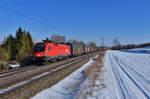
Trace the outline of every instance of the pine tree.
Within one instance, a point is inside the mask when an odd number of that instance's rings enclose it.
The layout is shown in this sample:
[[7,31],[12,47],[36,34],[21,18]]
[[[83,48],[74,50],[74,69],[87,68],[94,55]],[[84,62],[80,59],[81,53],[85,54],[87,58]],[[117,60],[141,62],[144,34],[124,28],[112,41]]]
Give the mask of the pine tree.
[[32,52],[33,44],[32,38],[29,32],[27,34],[26,30],[24,30],[23,35],[21,40],[21,44],[19,45],[21,45],[18,52],[18,56],[17,57],[18,61],[23,62],[23,64],[25,64],[28,60],[29,62],[28,57],[30,57]]
[[5,38],[2,45],[6,52],[7,52],[11,61],[12,58],[16,58],[15,57],[17,51],[16,47],[16,43],[15,38],[11,35],[10,35],[6,38]]
[[34,44],[32,39],[32,35],[31,37],[30,32],[27,32],[27,37],[29,41],[30,48],[32,48],[30,50],[34,49],[33,48],[33,44]]
[[22,45],[21,46],[23,37],[23,31],[21,27],[20,26],[16,32],[16,43],[17,45],[16,46],[18,51],[19,51]]
[[5,61],[9,60],[9,55],[6,51],[1,45],[0,48],[0,61]]
[[9,55],[6,51],[1,45],[0,48],[0,62],[1,60],[0,65],[0,69],[4,70],[7,69],[8,69],[7,64],[9,63],[7,63],[9,59]]
[[16,59],[17,57],[18,62],[21,62],[28,57],[30,57],[32,52],[33,47],[33,43],[32,38],[29,32],[25,32],[27,31],[25,29],[24,32],[20,26],[16,32],[16,37],[15,37],[11,35],[10,35],[4,39],[3,43],[0,47],[0,60],[9,60]]
[[9,49],[8,47],[9,50],[10,58],[14,58],[17,52],[16,46],[16,42],[15,38],[11,35],[8,37]]

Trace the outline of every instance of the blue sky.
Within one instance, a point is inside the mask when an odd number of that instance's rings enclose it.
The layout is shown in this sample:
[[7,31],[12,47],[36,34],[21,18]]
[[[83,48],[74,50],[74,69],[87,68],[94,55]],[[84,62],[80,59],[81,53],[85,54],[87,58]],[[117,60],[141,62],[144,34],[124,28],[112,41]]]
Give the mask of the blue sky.
[[[133,43],[139,43],[150,42],[150,1],[148,0],[1,0],[0,3],[0,41],[6,36],[10,34],[14,35],[16,30],[20,26],[25,29],[30,31],[35,41],[40,41],[40,40],[50,36],[55,33],[66,36],[68,40],[69,39],[73,39],[82,40],[87,42],[92,41],[98,42],[101,36],[104,36],[105,45],[112,45],[113,38],[117,38],[122,44]],[[42,22],[45,24],[40,24],[27,18],[21,16],[12,12],[1,8],[1,6],[12,10],[18,12],[31,18]]]

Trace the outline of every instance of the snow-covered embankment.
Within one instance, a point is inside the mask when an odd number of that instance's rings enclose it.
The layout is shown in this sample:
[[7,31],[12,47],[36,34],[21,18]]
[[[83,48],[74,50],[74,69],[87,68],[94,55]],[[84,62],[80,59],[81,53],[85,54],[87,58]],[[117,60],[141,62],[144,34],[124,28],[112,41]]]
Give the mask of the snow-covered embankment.
[[[33,97],[31,98],[34,99],[70,99],[80,97],[84,96],[82,95],[84,94],[80,92],[87,92],[91,89],[88,89],[89,83],[88,77],[85,75],[83,73],[84,70],[93,64],[94,64],[95,60],[91,59],[90,60],[87,64],[84,65],[80,68],[64,79],[60,81],[60,82],[50,88],[44,90],[39,93]],[[97,58],[98,58],[98,56],[94,57]],[[98,81],[97,84],[99,83]],[[84,88],[87,87],[86,89]]]

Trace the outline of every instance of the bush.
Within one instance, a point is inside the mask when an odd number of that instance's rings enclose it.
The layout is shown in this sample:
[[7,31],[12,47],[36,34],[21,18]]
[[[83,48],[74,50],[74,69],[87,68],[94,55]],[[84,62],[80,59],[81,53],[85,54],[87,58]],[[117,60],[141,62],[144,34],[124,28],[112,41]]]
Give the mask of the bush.
[[5,49],[0,46],[0,61],[5,61],[9,60],[9,55],[8,54],[5,50]]
[[7,70],[8,68],[8,67],[7,63],[1,63],[0,68],[2,70]]

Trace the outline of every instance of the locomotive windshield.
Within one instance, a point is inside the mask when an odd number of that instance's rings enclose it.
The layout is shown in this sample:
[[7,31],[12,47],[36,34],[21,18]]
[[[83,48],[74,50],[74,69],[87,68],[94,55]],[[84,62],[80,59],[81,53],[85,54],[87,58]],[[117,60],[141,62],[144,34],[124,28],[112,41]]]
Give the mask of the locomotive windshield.
[[34,48],[34,52],[43,52],[45,49],[45,45],[35,45]]

